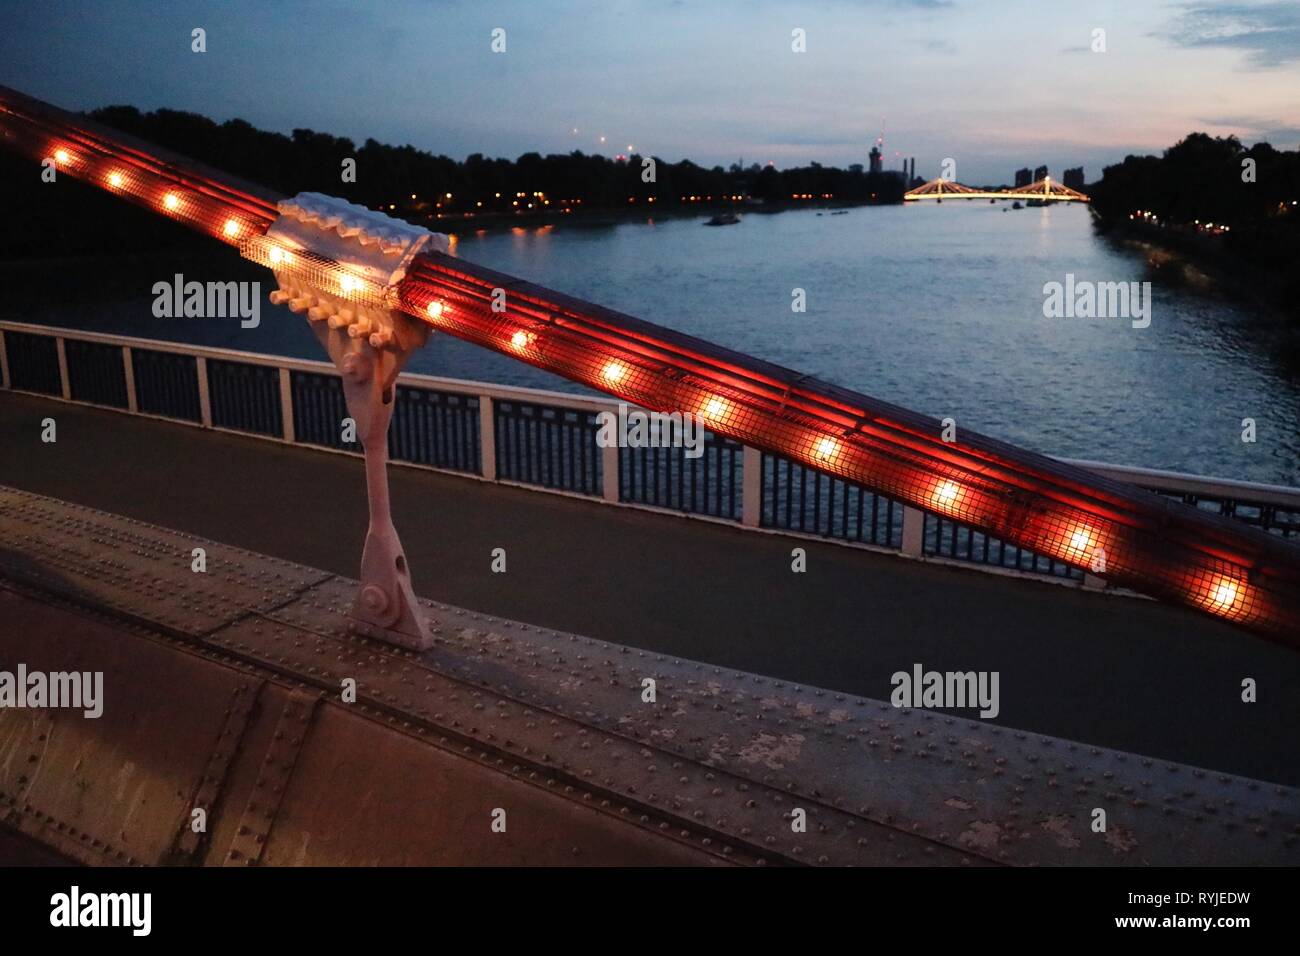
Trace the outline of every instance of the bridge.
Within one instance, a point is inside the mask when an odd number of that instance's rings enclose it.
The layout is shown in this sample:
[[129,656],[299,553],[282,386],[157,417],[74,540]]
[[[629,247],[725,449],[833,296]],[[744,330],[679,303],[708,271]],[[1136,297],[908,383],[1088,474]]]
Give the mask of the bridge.
[[928,200],[941,201],[946,199],[961,200],[1019,200],[1049,202],[1090,202],[1090,196],[1052,180],[1049,175],[1044,178],[1023,186],[998,190],[986,190],[970,187],[942,177],[932,180],[905,193],[904,201],[917,201]]
[[[406,226],[314,196],[281,199],[7,90],[0,90],[4,142],[224,242],[277,272],[276,299],[314,325],[331,362],[305,362],[13,323],[0,328],[0,510],[0,643],[8,660],[113,674],[118,702],[98,725],[58,711],[0,709],[0,834],[84,863],[576,862],[1001,864],[1295,862],[1300,805],[1286,727],[1300,717],[1295,662],[1300,491],[1042,457],[978,435],[944,444],[937,421],[433,251]],[[447,332],[558,373],[611,397],[568,395],[397,373],[428,330]],[[891,673],[956,656],[1004,674],[1007,710],[992,720],[889,702]],[[708,422],[705,453],[601,446],[596,416],[623,401],[651,410],[697,410]],[[1243,707],[1235,675],[1268,675],[1273,692]],[[88,810],[82,793],[111,779],[116,793]],[[41,441],[45,419],[58,419],[59,441]],[[1166,701],[1163,707],[1101,706],[1134,699]],[[816,573],[790,572],[798,549]],[[1110,830],[1092,829],[1096,808],[1110,814]],[[188,824],[201,809],[212,825],[200,833]],[[356,441],[338,427],[351,414]]]

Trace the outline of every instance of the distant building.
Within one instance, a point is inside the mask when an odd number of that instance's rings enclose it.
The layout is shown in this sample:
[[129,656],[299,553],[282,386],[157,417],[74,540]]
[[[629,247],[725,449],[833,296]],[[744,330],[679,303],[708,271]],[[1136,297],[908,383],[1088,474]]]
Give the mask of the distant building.
[[1032,181],[1036,182],[1045,179],[1048,175],[1049,171],[1046,165],[1038,166],[1034,171]]
[[1083,166],[1065,170],[1063,174],[1063,184],[1068,188],[1082,191],[1085,185]]
[[869,172],[876,174],[882,172],[882,155],[881,151],[877,146],[873,146],[869,154]]
[[1033,181],[1031,170],[1028,168],[1021,168],[1015,172],[1015,187],[1020,187],[1028,185]]

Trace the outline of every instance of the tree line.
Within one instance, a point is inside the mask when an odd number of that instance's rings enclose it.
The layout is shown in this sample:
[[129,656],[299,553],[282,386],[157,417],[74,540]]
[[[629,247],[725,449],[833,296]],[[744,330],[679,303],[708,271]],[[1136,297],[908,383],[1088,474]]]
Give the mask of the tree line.
[[[294,129],[290,135],[262,130],[239,118],[220,123],[198,114],[164,109],[145,113],[131,106],[110,106],[86,114],[99,122],[287,195],[309,190],[334,195],[435,228],[452,229],[452,221],[430,226],[440,212],[444,217],[559,213],[566,205],[578,215],[634,208],[659,210],[734,202],[733,196],[764,202],[898,203],[906,187],[900,174],[868,172],[858,163],[845,169],[815,163],[784,169],[759,164],[704,167],[686,159],[673,164],[653,156],[653,181],[647,181],[645,156],[610,157],[579,152],[544,155],[530,151],[513,160],[474,154],[461,161],[406,145],[395,146],[368,139],[359,147],[350,139],[308,129]],[[93,235],[118,250],[174,241],[175,228],[137,211],[126,213],[120,203],[81,187],[46,192],[33,187],[32,163],[0,151],[0,192],[13,214],[31,222],[34,228],[12,232],[0,242],[0,250],[10,255],[39,255],[54,242],[66,251],[93,249]],[[355,160],[355,177],[344,176],[345,160]]]

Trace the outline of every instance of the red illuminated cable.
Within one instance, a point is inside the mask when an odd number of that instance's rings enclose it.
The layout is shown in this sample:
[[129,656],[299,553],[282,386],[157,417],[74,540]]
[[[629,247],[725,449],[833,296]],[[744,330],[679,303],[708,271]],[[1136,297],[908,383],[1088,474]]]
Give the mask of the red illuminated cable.
[[[858,484],[1068,564],[1088,568],[1100,549],[1105,551],[1105,578],[1155,596],[1167,597],[1300,647],[1300,548],[1274,536],[966,430],[959,444],[942,442],[939,421],[700,340],[437,253],[418,256],[396,291],[400,309],[443,331],[650,409],[699,413],[712,431]],[[7,143],[40,160],[61,147],[78,152],[78,161],[58,165],[66,172],[235,245],[267,230],[278,214],[278,196],[12,91],[0,88],[0,128]],[[107,181],[115,169],[132,178],[129,188],[115,188]],[[497,290],[505,290],[505,312],[493,311]],[[237,220],[241,235],[231,237],[223,228]],[[183,193],[185,202],[168,207],[168,197]]]

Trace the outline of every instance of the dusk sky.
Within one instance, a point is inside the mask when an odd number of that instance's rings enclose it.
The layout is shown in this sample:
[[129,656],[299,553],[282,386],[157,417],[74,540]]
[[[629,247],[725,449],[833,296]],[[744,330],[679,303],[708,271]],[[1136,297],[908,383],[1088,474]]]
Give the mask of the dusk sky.
[[[1300,140],[1300,3],[1177,3],[1160,0],[1103,0],[1082,5],[1024,0],[714,0],[601,0],[493,2],[462,0],[155,2],[0,2],[0,82],[73,110],[120,104],[188,110],[285,132],[297,127],[415,146],[461,159],[474,151],[513,158],[525,151],[639,152],[706,164],[775,161],[778,165],[862,163],[884,124],[887,167],[897,167],[896,155],[917,157],[917,173],[932,179],[945,156],[956,159],[958,180],[1003,183],[1021,165],[1084,166],[1090,181],[1129,152],[1158,152],[1194,129],[1295,149]],[[207,30],[207,53],[190,52],[190,30]],[[791,52],[791,30],[806,30],[807,53]],[[491,52],[491,31],[506,30],[506,53]],[[1106,53],[1089,50],[1097,27],[1106,30]]]

